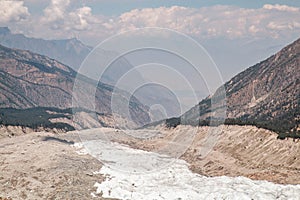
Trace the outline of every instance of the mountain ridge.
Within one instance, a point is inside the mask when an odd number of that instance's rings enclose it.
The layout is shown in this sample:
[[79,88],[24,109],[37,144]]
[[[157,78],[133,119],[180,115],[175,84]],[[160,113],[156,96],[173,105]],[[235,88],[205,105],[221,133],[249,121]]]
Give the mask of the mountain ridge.
[[[45,39],[28,37],[22,34],[13,34],[8,27],[0,27],[0,44],[1,44],[10,48],[14,48],[28,50],[38,54],[44,55],[52,58],[60,62],[69,66],[76,71],[94,80],[99,80],[103,83],[110,85],[115,86],[120,78],[125,74],[130,71],[131,76],[138,82],[145,82],[144,78],[124,56],[118,58],[107,68],[100,78],[100,76],[95,69],[100,61],[110,58],[118,57],[118,53],[98,48],[95,50],[100,52],[101,56],[94,59],[88,56],[92,53],[92,47],[86,45],[76,38],[56,40],[49,40]],[[135,96],[140,102],[149,107],[160,102],[167,108],[167,113],[171,116],[179,116],[179,111],[177,103],[173,96],[167,93],[162,88],[155,88],[144,88],[137,94]],[[86,57],[91,65],[86,66],[84,62]],[[164,116],[162,112],[159,112],[155,118]],[[126,87],[132,88],[134,86],[130,85]]]
[[[72,108],[76,103],[76,99],[73,98],[73,88],[75,80],[82,86],[82,95],[94,88],[95,88],[95,113],[107,113],[108,118],[112,118],[110,108],[110,104],[112,92],[119,92],[121,98],[126,98],[122,92],[114,89],[112,86],[95,81],[75,72],[73,69],[55,60],[42,55],[33,53],[29,51],[9,48],[0,45],[0,88],[2,91],[0,95],[0,108],[9,108],[24,109],[36,107],[51,107],[61,109]],[[130,100],[129,109],[132,115],[132,119],[138,124],[142,124],[149,119],[147,111],[148,108],[143,105],[133,96]],[[96,115],[99,120],[103,120],[103,116]],[[94,99],[86,99],[87,102],[92,102]]]
[[56,40],[47,40],[39,38],[35,38],[27,37],[22,34],[13,34],[8,27],[0,27],[0,44],[1,44],[10,48],[14,48],[28,50],[32,52],[44,55],[50,57],[63,63],[69,66],[72,66],[76,71],[80,66],[84,59],[90,52],[93,48],[84,44],[79,40],[75,38]]
[[300,103],[300,38],[285,47],[279,52],[239,73],[223,85],[226,92],[226,98],[214,103],[222,105],[222,101],[226,100],[226,119],[219,119],[215,112],[219,110],[221,112],[224,107],[216,108],[212,108],[212,98],[218,99],[220,91],[220,87],[216,93],[204,99],[184,114],[179,118],[166,119],[166,124],[171,127],[177,126],[179,124],[202,125],[217,124],[225,121],[225,124],[253,125],[269,129],[279,133],[282,137],[289,136],[299,137],[300,124],[300,111],[299,107]]

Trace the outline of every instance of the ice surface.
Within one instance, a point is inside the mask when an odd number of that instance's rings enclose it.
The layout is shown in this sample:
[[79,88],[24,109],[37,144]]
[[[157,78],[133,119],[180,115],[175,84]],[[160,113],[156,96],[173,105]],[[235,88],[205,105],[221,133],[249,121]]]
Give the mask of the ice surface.
[[125,173],[147,173],[161,169],[171,164],[177,160],[164,155],[131,148],[127,146],[121,145],[119,143],[111,142],[103,140],[93,140],[91,141],[84,142],[84,146],[88,152],[90,154],[95,157],[101,161],[107,166],[118,171],[121,171]]
[[[206,177],[191,172],[188,167],[188,163],[179,159],[173,159],[171,163],[170,158],[154,153],[134,149],[120,144],[96,140],[85,142],[83,146],[88,146],[89,153],[106,163],[99,172],[107,177],[104,182],[94,184],[97,188],[97,193],[103,193],[103,197],[130,200],[188,200],[211,199],[256,199],[279,199],[300,200],[300,185],[280,185],[265,181],[256,181],[243,177],[237,177],[233,178],[224,176],[220,177]],[[145,172],[149,166],[166,166],[155,171],[151,171],[144,173],[134,173],[137,172]],[[162,165],[162,163],[168,163],[168,165]]]

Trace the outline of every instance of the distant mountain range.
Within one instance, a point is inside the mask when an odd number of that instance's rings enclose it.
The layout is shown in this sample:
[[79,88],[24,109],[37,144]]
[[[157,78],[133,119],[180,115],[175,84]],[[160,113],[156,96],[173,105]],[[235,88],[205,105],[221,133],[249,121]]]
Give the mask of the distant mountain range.
[[[0,45],[0,108],[9,108],[22,109],[46,107],[49,108],[56,108],[55,112],[50,109],[44,109],[45,112],[52,113],[57,113],[59,109],[66,109],[76,105],[76,99],[72,99],[75,78],[82,89],[82,98],[86,98],[84,92],[96,87],[95,99],[84,99],[84,101],[89,102],[95,101],[95,110],[99,119],[103,120],[104,115],[107,119],[102,122],[114,120],[111,119],[111,98],[114,88],[101,82],[97,82],[84,76],[79,74],[69,67],[55,60],[42,55],[36,54],[29,51],[8,48]],[[135,97],[130,98],[129,110],[133,120],[137,124],[143,124],[149,121],[148,108],[139,102]],[[94,127],[86,124],[91,124],[91,117],[85,117],[87,121],[79,123],[81,127]],[[88,110],[83,110],[88,108],[81,108],[76,111],[82,114],[91,112]],[[120,98],[127,98],[124,92],[119,92]],[[69,116],[70,112],[62,112]],[[6,117],[2,116],[2,122]],[[19,123],[22,124],[21,118]],[[13,112],[14,110],[9,111]]]
[[[276,54],[238,74],[225,84],[227,111],[225,124],[238,124],[242,125],[247,124],[254,125],[276,131],[283,138],[286,136],[300,136],[300,107],[299,109],[300,101],[300,39],[284,48]],[[220,91],[220,88],[212,97],[210,96],[203,100],[197,105],[184,114],[179,118],[168,119],[166,123],[170,126],[175,126],[179,124],[204,125],[219,123],[216,113],[225,107],[221,107],[212,108],[211,102],[213,97],[216,97]]]
[[32,52],[47,56],[63,63],[71,67],[76,70],[79,68],[82,62],[92,49],[92,48],[84,44],[80,41],[75,38],[70,39],[58,40],[48,40],[32,38],[27,37],[22,34],[13,34],[8,27],[0,27],[0,44],[7,47],[11,48],[15,48],[19,49],[28,50]]
[[[89,69],[80,69],[81,64],[91,51],[92,47],[87,46],[80,41],[76,39],[48,40],[32,38],[27,37],[22,34],[13,34],[8,27],[0,27],[0,44],[7,47],[28,50],[32,52],[47,56],[69,66],[76,71],[81,70],[78,72],[82,73],[92,79],[99,80],[95,67],[95,65],[91,65]],[[176,116],[180,115],[177,101],[171,94],[160,88],[156,87],[152,87],[150,88],[144,88],[137,96],[140,101],[145,105],[150,106],[159,103],[164,106],[168,116]],[[137,70],[132,70],[134,67],[125,57],[121,57],[111,64],[102,76],[100,81],[110,85],[115,86],[119,79],[127,72],[131,70],[132,76],[136,80],[141,83],[146,82]],[[96,49],[101,52],[101,56],[108,57],[113,57],[119,54],[115,52]],[[156,119],[160,118],[164,115],[158,111],[157,116],[153,117]],[[91,62],[99,63],[99,59]]]
[[[65,109],[72,108],[72,90],[78,67],[92,49],[75,39],[63,40],[48,40],[29,38],[21,34],[12,34],[8,28],[0,28],[0,44],[10,47],[30,50],[30,51],[14,49],[0,46],[0,108],[12,110],[2,110],[2,113],[21,112],[13,109],[24,109],[33,116],[34,112],[28,109],[36,108],[40,109],[36,113],[46,116],[44,121],[55,121],[56,116],[49,116],[44,113],[61,113],[65,117],[65,121],[69,120],[71,111]],[[234,77],[224,85],[226,96],[226,124],[255,125],[276,131],[283,137],[299,134],[300,124],[299,126],[300,114],[299,108],[300,100],[300,39],[299,39],[267,59],[247,69]],[[122,75],[134,67],[124,58],[120,59],[113,63],[110,69],[106,71],[99,84],[95,81],[83,75],[78,75],[83,86],[89,88],[97,84],[96,101],[96,110],[98,119],[104,123],[114,124],[111,119],[110,100],[113,89],[109,84],[114,85]],[[216,114],[224,109],[223,102],[219,102],[220,107],[211,107],[212,97],[217,97],[219,89],[214,95],[208,97],[178,118],[166,119],[167,126],[175,126],[179,124],[201,125],[216,124],[222,121]],[[157,88],[150,88],[138,96],[139,100],[133,96],[130,111],[136,124],[145,124],[151,120],[148,114],[149,106],[159,103],[169,106],[168,111],[176,110],[176,104],[173,104],[171,95]],[[80,123],[80,127],[93,127],[96,122],[89,114],[90,111],[82,108],[75,110],[80,114],[88,114],[85,121]],[[114,56],[115,52],[104,52],[103,56]],[[140,74],[136,71],[134,76],[141,79]],[[4,118],[6,117],[0,114],[0,123]],[[66,65],[61,63],[69,64],[73,69]],[[56,60],[48,57],[56,58]]]

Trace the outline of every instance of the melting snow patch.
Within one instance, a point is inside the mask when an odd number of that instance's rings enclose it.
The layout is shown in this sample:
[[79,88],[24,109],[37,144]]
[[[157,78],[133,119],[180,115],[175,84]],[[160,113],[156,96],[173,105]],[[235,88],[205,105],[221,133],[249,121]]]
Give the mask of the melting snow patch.
[[76,153],[78,153],[80,155],[84,155],[88,154],[88,152],[85,147],[84,147],[82,143],[76,143],[72,145],[70,146],[72,146],[76,149]]

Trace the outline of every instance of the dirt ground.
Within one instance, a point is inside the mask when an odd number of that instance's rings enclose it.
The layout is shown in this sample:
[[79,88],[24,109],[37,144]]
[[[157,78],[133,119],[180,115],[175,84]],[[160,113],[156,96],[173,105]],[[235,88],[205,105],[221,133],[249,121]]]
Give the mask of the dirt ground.
[[[87,155],[79,155],[71,145],[73,141],[63,139],[63,137],[56,134],[46,133],[33,133],[15,137],[0,139],[0,199],[52,199],[91,199],[91,193],[96,191],[94,184],[104,179],[100,174],[93,174],[93,172],[98,171],[102,166],[99,161]],[[104,199],[98,196],[93,199]]]
[[[106,128],[100,129],[109,140],[129,145],[134,148],[152,151],[156,151],[164,146],[170,141],[181,143],[189,138],[183,136],[191,130],[195,133],[192,143],[184,154],[179,157],[189,162],[191,171],[208,176],[244,176],[256,180],[266,180],[283,184],[300,184],[300,141],[286,140],[278,140],[276,134],[270,131],[249,126],[223,126],[219,134],[215,136],[216,143],[209,154],[203,158],[201,151],[208,133],[208,127],[199,128],[183,126],[179,126],[175,129],[159,128],[159,135],[145,139],[140,139],[136,137],[128,137],[124,132]],[[92,173],[101,169],[102,163],[90,156],[78,154],[72,144],[79,141],[78,135],[71,132],[62,134],[39,132],[10,137],[1,137],[0,142],[0,199],[91,199],[92,195],[96,190],[94,184],[104,179],[103,175]],[[144,133],[151,136],[152,132],[143,130],[137,134]],[[94,134],[86,135],[86,139],[94,139]],[[93,199],[102,199],[100,195]]]
[[277,139],[277,134],[270,131],[249,126],[224,126],[221,135],[219,137],[218,142],[208,156],[202,159],[199,159],[198,150],[201,145],[201,138],[203,135],[201,129],[198,133],[191,148],[181,157],[190,163],[192,171],[209,176],[220,176],[222,175],[235,177],[236,176],[244,176],[256,180],[266,180],[281,184],[300,184],[300,141],[295,141],[292,139],[283,140]]

